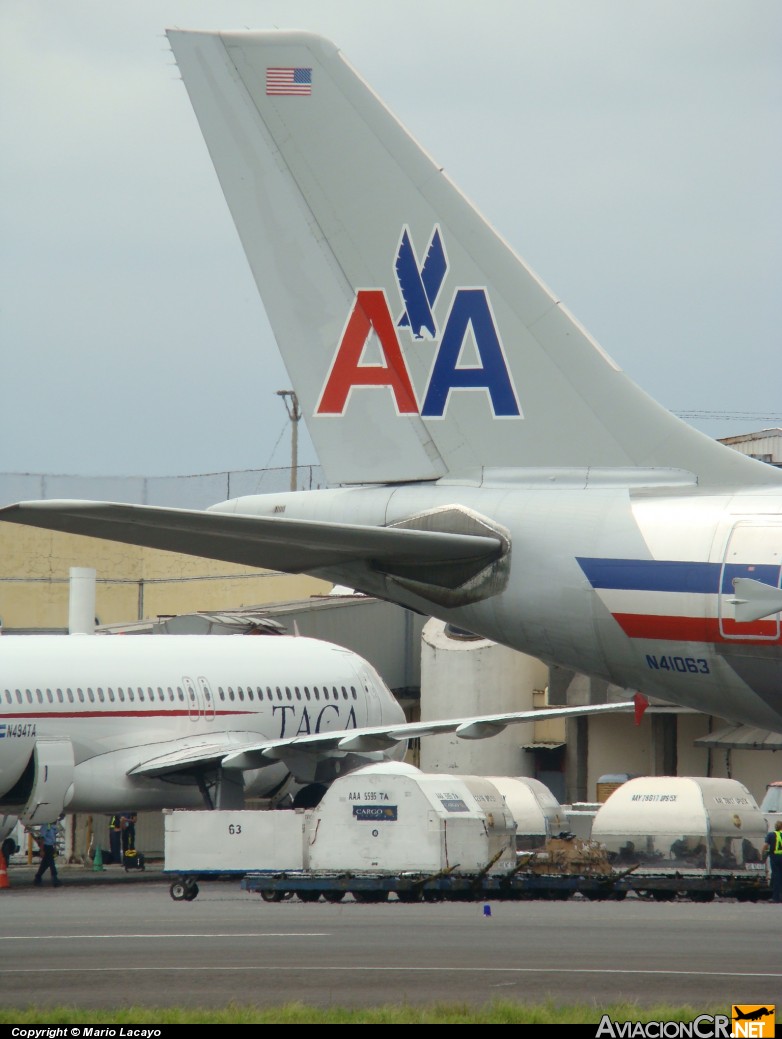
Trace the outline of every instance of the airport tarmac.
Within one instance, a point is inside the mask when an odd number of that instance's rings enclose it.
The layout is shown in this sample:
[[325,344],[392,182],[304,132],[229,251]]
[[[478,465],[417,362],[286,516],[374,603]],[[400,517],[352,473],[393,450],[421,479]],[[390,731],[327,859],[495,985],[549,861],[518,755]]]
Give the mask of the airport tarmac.
[[86,1009],[119,1006],[219,1006],[234,1003],[268,1006],[288,1002],[359,1007],[389,1002],[426,1003],[443,1000],[482,1004],[497,998],[602,1005],[613,1002],[688,1004],[697,1009],[737,1003],[782,1002],[782,971],[776,954],[782,907],[719,901],[710,904],[649,902],[630,896],[626,901],[594,903],[576,897],[567,902],[486,903],[467,903],[359,905],[348,898],[341,904],[268,903],[240,889],[238,880],[206,882],[194,902],[174,902],[160,868],[133,875],[111,866],[104,873],[65,867],[62,888],[32,887],[32,868],[11,866],[11,888],[1,892],[3,928],[0,937],[0,998],[5,1007],[69,1004]]

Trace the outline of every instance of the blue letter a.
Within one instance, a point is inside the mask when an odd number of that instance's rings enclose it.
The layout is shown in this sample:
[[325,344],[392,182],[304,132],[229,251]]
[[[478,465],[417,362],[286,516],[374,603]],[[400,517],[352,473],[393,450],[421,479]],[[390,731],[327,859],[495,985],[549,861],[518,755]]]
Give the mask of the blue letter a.
[[[520,409],[507,367],[485,290],[481,289],[459,289],[455,296],[435,362],[421,413],[423,417],[443,417],[451,389],[486,389],[490,397],[495,417],[520,417]],[[480,366],[472,367],[457,367],[467,331],[471,325]]]

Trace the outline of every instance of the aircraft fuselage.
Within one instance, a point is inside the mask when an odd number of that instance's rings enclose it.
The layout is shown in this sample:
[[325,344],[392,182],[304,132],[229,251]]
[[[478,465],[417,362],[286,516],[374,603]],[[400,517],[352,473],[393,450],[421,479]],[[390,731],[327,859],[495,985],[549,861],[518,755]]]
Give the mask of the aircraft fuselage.
[[384,487],[367,487],[237,499],[214,510],[341,522],[387,526],[449,505],[471,510],[507,531],[511,549],[503,564],[502,589],[488,597],[456,607],[440,604],[367,567],[347,567],[323,573],[365,591],[435,615],[541,659],[712,714],[779,730],[782,726],[782,640],[779,613],[749,622],[736,621],[734,579],[749,577],[777,590],[782,582],[782,497],[775,488],[713,494],[697,489],[685,473],[659,474],[660,487],[645,473],[542,470],[514,475],[506,470],[499,475],[486,471],[479,485],[452,481]]
[[[3,636],[0,640],[0,808],[20,815],[45,768],[62,774],[62,808],[71,811],[115,811],[121,808],[201,807],[204,802],[194,775],[136,776],[129,773],[138,766],[185,744],[191,749],[215,747],[218,758],[248,739],[276,739],[404,721],[404,714],[374,670],[354,653],[316,640],[289,637],[117,636]],[[281,761],[274,761],[244,776],[244,793],[265,796],[279,788],[291,777]]]

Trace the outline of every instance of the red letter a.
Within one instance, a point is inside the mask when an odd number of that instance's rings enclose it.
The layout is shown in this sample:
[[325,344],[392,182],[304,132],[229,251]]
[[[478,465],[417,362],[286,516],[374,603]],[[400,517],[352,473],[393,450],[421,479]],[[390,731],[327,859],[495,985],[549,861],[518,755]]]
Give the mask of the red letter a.
[[[315,413],[322,415],[337,415],[343,413],[350,390],[355,386],[390,387],[399,414],[417,414],[419,409],[383,290],[359,290]],[[385,363],[376,365],[360,365],[360,359],[368,338],[373,330],[377,336]]]

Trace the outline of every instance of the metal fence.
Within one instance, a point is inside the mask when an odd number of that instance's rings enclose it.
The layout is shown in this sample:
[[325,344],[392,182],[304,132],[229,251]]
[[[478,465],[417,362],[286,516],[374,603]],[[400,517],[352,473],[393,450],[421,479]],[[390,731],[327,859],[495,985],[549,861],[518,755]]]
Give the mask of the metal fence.
[[[92,476],[26,473],[0,473],[0,505],[5,506],[20,501],[62,499],[83,499],[195,509],[203,509],[221,501],[238,496],[286,491],[290,489],[291,469],[286,467],[176,476]],[[321,466],[307,465],[297,467],[297,489],[306,490],[326,486]]]

